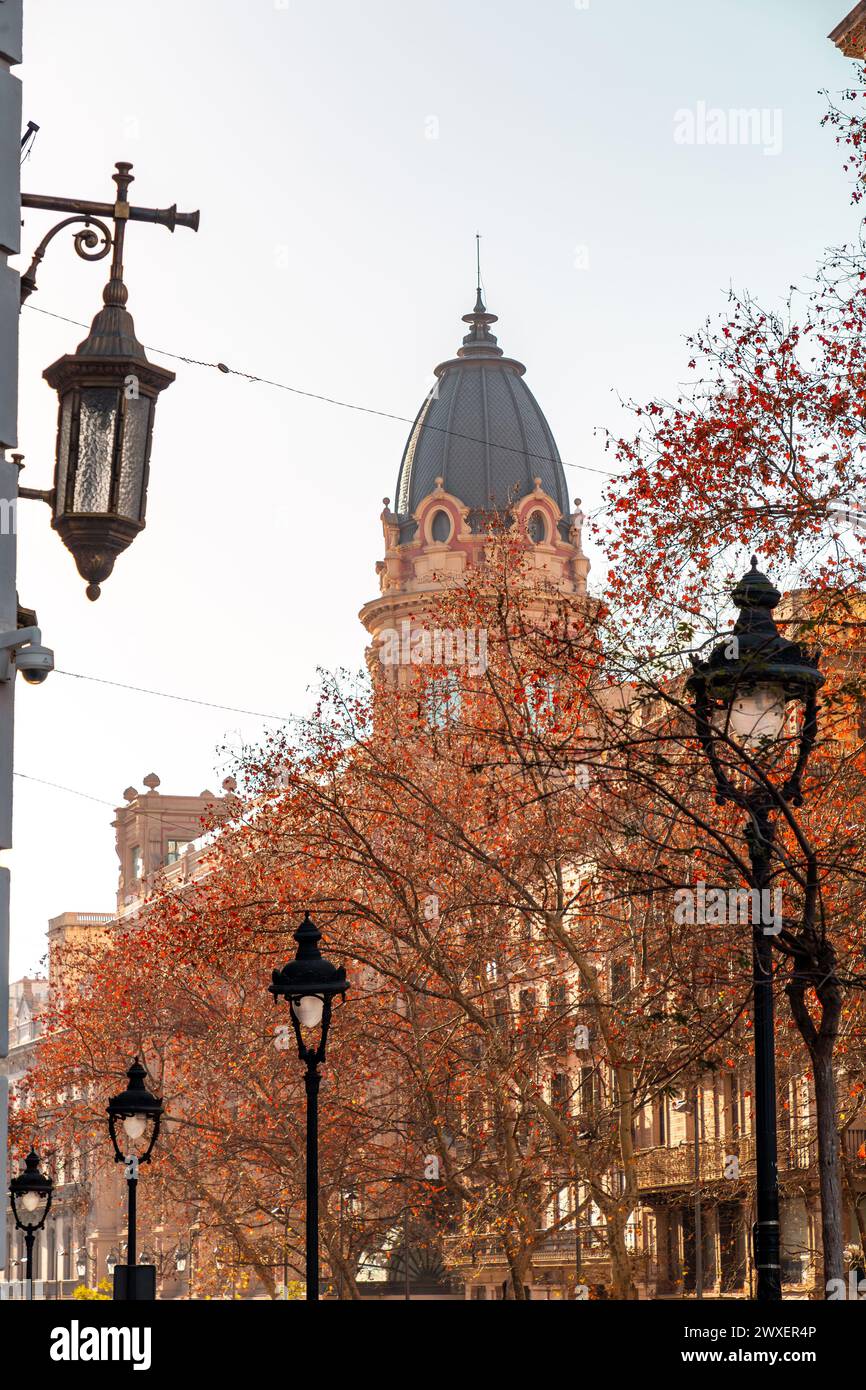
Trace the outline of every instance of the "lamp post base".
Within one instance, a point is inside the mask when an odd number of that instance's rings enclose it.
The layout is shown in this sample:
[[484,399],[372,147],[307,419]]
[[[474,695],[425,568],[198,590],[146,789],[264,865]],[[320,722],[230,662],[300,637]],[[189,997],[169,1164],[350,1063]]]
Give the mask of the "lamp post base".
[[116,1265],[114,1273],[113,1300],[118,1301],[156,1301],[156,1267],[152,1265]]

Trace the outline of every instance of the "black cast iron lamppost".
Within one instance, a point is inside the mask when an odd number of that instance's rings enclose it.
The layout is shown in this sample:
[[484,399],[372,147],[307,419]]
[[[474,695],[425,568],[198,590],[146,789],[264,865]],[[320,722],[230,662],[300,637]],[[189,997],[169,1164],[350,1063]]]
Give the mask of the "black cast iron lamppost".
[[33,1251],[36,1232],[43,1228],[51,1205],[53,1190],[53,1180],[40,1170],[40,1161],[35,1151],[31,1149],[25,1160],[25,1170],[10,1181],[10,1198],[16,1228],[24,1232],[26,1253],[26,1277],[29,1300],[33,1299]]
[[[705,663],[696,661],[688,685],[693,697],[697,736],[714,774],[717,804],[734,803],[748,815],[745,836],[750,856],[755,900],[762,902],[770,883],[775,829],[773,814],[788,805],[802,805],[802,778],[817,735],[817,693],[824,679],[814,658],[801,645],[781,637],[772,614],[782,596],[757,568],[757,557],[753,556],[750,571],[741,579],[731,595],[740,612],[731,636],[719,642]],[[782,1298],[777,1150],[772,939],[779,929],[762,920],[762,912],[753,912],[753,963],[756,1155],[757,1179],[754,1249],[758,1301],[778,1301]],[[775,787],[772,773],[782,770],[782,786]],[[802,708],[802,720],[793,714],[796,707]]]
[[[162,1102],[145,1085],[146,1070],[136,1057],[127,1073],[129,1084],[126,1090],[111,1098],[107,1107],[109,1131],[115,1154],[115,1162],[124,1162],[128,1191],[128,1221],[127,1262],[126,1266],[116,1265],[114,1296],[117,1300],[140,1301],[155,1298],[155,1268],[151,1265],[137,1266],[136,1231],[137,1183],[140,1164],[149,1162],[159,1133],[163,1109]],[[118,1123],[122,1126],[122,1139],[128,1152],[121,1148],[118,1136]]]
[[[344,998],[348,987],[344,968],[335,966],[321,956],[318,946],[321,934],[307,914],[294,936],[298,944],[297,956],[280,971],[274,970],[269,991],[277,998],[283,995],[288,1001],[300,1059],[306,1066],[305,1077],[307,1124],[306,1147],[306,1300],[319,1300],[318,1195],[318,1094],[320,1082],[319,1064],[324,1062],[333,1001],[338,994]],[[313,1034],[319,1029],[317,1046],[306,1045],[302,1031]]]
[[22,194],[22,207],[71,213],[46,234],[21,281],[22,301],[36,289],[36,272],[54,235],[72,224],[84,224],[74,235],[75,252],[85,260],[99,260],[113,252],[109,281],[103,292],[103,305],[75,353],[65,355],[45,370],[44,377],[59,394],[59,412],[54,483],[50,490],[19,488],[19,497],[46,501],[52,508],[52,525],[74,557],[79,573],[88,581],[87,596],[95,600],[117,557],[144,527],[151,442],[157,395],[174,381],[175,373],[149,363],[126,306],[128,294],[123,278],[123,251],[127,222],[139,221],[198,229],[199,213],[179,214],[175,206],[163,210],[131,206],[128,201],[132,164],[118,161],[114,178],[117,192],[113,204]]

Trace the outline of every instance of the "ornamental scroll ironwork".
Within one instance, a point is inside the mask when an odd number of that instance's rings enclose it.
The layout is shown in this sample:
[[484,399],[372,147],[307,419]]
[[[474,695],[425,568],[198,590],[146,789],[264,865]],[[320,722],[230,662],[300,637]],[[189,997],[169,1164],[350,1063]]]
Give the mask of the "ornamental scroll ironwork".
[[81,259],[93,262],[105,259],[113,247],[113,235],[106,223],[96,216],[78,214],[64,219],[53,227],[41,241],[35,251],[29,267],[21,279],[21,301],[22,305],[36,288],[36,275],[48,247],[54,237],[69,226],[80,223],[85,225],[73,235],[74,250]]

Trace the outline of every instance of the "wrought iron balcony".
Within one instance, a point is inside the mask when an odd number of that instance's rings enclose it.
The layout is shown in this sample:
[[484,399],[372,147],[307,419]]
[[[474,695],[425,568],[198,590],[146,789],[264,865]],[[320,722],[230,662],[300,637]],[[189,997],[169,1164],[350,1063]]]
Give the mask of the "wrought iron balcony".
[[[637,1150],[636,1157],[639,1190],[647,1191],[673,1187],[693,1187],[696,1179],[695,1166],[695,1147],[692,1140],[674,1146]],[[702,1140],[700,1145],[698,1178],[703,1183],[732,1179],[730,1160],[736,1157],[739,1167],[739,1176],[746,1179],[755,1175],[755,1135],[745,1134],[724,1140],[712,1139]],[[777,1133],[779,1170],[781,1174],[806,1171],[817,1162],[817,1139],[811,1131],[794,1138],[787,1129]]]

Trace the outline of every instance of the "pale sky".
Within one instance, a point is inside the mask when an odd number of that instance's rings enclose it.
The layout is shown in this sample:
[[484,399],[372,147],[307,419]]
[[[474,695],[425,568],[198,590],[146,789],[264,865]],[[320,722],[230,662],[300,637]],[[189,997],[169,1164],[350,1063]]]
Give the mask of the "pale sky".
[[[25,191],[111,200],[114,161],[134,162],[133,202],[202,210],[200,234],[131,225],[125,255],[130,308],[143,343],[411,418],[432,382],[432,366],[456,351],[474,295],[474,232],[482,232],[483,278],[502,347],[521,360],[567,463],[610,467],[595,429],[626,427],[617,397],[671,394],[684,371],[683,335],[720,306],[731,282],[773,302],[808,274],[825,244],[852,237],[857,221],[831,132],[820,130],[821,88],[843,89],[855,71],[825,38],[849,7],[846,0],[465,0],[148,0],[25,0],[24,116],[42,127],[22,176]],[[408,427],[151,354],[179,375],[158,403],[146,530],[121,559],[94,606],[40,503],[20,504],[19,596],[35,609],[60,669],[279,715],[303,711],[317,667],[360,667],[365,637],[356,612],[375,593],[382,497],[392,495]],[[37,965],[48,918],[63,911],[111,911],[116,885],[111,806],[153,770],[167,793],[217,789],[225,768],[219,746],[257,738],[261,721],[54,676],[41,689],[18,684],[16,764],[20,772],[84,792],[97,801],[16,779],[12,978]],[[20,437],[29,487],[51,486],[57,398],[41,380],[42,369],[81,340],[84,331],[27,309],[22,314]],[[89,323],[99,303],[106,267],[77,260],[67,233],[51,245],[31,305]],[[773,147],[676,142],[677,111],[764,108]],[[572,492],[593,507],[603,479],[571,467]],[[46,214],[27,213],[23,236],[28,253],[52,224]]]

